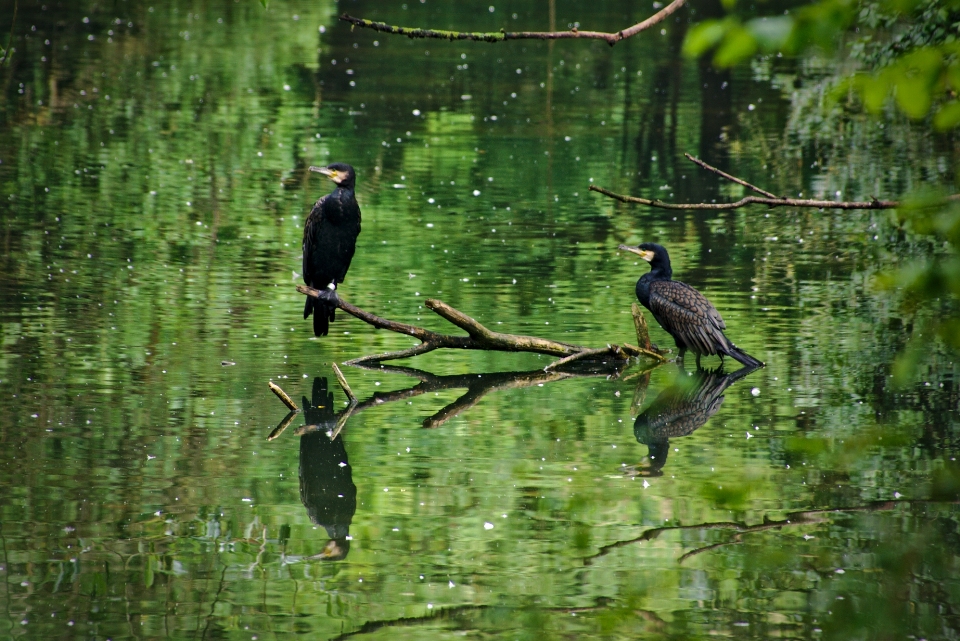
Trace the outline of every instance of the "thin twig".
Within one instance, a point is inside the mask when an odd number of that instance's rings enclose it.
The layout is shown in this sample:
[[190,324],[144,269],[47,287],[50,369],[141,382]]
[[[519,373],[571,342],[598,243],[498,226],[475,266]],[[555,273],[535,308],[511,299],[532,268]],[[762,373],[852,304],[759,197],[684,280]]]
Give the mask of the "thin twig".
[[294,401],[277,385],[272,382],[268,382],[270,390],[292,411],[299,413],[300,409]]
[[340,20],[351,23],[355,27],[368,28],[379,32],[406,36],[410,38],[419,38],[442,39],[453,41],[462,40],[478,41],[491,43],[509,40],[531,39],[546,40],[587,38],[586,39],[602,39],[612,46],[621,40],[631,37],[660,23],[684,5],[686,0],[675,0],[647,19],[628,28],[614,33],[591,31],[582,31],[576,28],[566,31],[532,32],[509,32],[502,30],[495,32],[470,32],[404,27],[396,26],[342,14]]
[[781,199],[777,195],[759,188],[741,179],[731,175],[719,169],[712,166],[688,153],[684,153],[685,157],[701,167],[733,182],[748,188],[768,198]]
[[588,349],[565,357],[551,363],[544,367],[544,371],[549,371],[559,366],[585,358],[607,354],[611,351],[609,347],[608,348],[592,349]]
[[332,366],[333,369],[339,384],[348,398],[351,405],[356,405],[357,401],[357,398],[352,391],[345,377],[335,362]]

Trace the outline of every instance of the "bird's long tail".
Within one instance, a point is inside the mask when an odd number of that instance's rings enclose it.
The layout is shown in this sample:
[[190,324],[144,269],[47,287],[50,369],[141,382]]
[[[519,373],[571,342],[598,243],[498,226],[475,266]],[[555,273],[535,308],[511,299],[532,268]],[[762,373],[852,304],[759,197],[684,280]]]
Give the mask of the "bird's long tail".
[[329,330],[329,322],[334,321],[336,307],[326,302],[308,296],[305,303],[304,314],[305,319],[309,317],[312,312],[314,314],[313,323],[314,334],[318,337],[327,335]]
[[727,350],[727,354],[748,368],[754,368],[763,367],[764,363],[753,357],[740,349],[731,343],[730,344]]

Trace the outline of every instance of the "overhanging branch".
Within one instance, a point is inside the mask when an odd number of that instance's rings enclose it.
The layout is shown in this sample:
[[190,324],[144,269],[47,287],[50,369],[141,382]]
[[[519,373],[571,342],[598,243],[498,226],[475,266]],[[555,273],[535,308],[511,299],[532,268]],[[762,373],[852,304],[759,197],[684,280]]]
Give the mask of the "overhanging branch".
[[703,168],[724,178],[763,195],[761,196],[747,196],[737,201],[728,203],[668,203],[660,200],[619,194],[595,185],[590,185],[589,190],[600,193],[624,203],[639,204],[657,208],[672,210],[731,210],[754,204],[766,205],[771,208],[780,207],[793,207],[852,210],[865,209],[893,209],[899,207],[901,203],[897,201],[881,200],[874,198],[868,201],[837,201],[814,199],[790,198],[779,197],[730,174],[724,172],[689,154],[683,154],[691,161]]
[[415,27],[403,27],[342,14],[339,19],[357,27],[366,28],[385,33],[406,36],[410,38],[478,41],[491,43],[509,40],[531,39],[546,40],[569,39],[600,39],[612,46],[621,40],[631,37],[660,23],[683,6],[686,0],[675,0],[645,20],[630,27],[613,33],[593,31],[582,31],[576,28],[566,31],[534,32],[527,31],[517,32],[509,32],[502,30],[495,32],[472,32],[430,29]]

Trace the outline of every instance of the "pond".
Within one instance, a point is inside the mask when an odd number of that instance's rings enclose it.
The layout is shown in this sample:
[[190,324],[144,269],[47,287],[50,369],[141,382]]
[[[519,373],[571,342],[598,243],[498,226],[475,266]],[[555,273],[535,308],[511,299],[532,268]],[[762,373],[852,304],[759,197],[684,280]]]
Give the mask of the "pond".
[[[168,2],[19,0],[14,56],[3,73],[0,150],[0,636],[7,638],[170,639],[414,638],[955,638],[960,632],[960,484],[958,363],[932,348],[918,383],[894,387],[890,369],[916,318],[874,280],[898,261],[924,254],[923,243],[900,232],[890,212],[751,208],[717,212],[671,211],[619,204],[589,186],[676,202],[725,202],[747,195],[744,189],[688,162],[685,152],[780,195],[859,199],[890,197],[957,171],[956,147],[900,120],[822,115],[822,83],[838,66],[830,58],[766,58],[726,72],[681,56],[684,33],[702,15],[681,12],[658,28],[611,47],[600,41],[476,43],[415,40],[350,27],[336,18],[342,12],[398,24],[481,30],[583,27],[614,32],[651,14],[648,4],[614,0],[584,10],[582,3],[313,1],[173,0]],[[669,248],[675,277],[700,289],[723,314],[732,341],[767,364],[762,370],[695,372],[694,364],[594,364],[571,375],[544,372],[549,356],[448,349],[371,368],[341,367],[361,405],[351,413],[331,365],[416,344],[411,338],[373,328],[341,312],[323,339],[302,319],[300,244],[305,216],[332,183],[306,168],[337,161],[354,165],[364,226],[341,297],[386,318],[456,334],[424,301],[438,298],[494,329],[591,346],[634,341],[634,283],[649,267],[616,246],[654,240]],[[288,411],[269,391],[272,381],[307,408],[278,433]],[[648,316],[653,342],[671,349],[671,338]],[[12,20],[12,3],[4,3],[0,28]]]

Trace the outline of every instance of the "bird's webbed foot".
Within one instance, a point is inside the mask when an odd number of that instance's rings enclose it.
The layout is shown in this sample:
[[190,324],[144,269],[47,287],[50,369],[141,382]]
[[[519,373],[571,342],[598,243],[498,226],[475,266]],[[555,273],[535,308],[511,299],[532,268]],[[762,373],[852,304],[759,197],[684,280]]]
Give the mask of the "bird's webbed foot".
[[319,299],[331,304],[335,306],[339,306],[339,298],[336,292],[336,290],[328,288],[324,288],[319,290],[318,297]]

